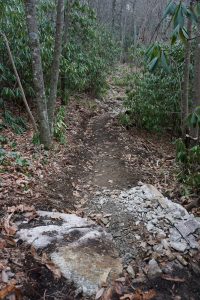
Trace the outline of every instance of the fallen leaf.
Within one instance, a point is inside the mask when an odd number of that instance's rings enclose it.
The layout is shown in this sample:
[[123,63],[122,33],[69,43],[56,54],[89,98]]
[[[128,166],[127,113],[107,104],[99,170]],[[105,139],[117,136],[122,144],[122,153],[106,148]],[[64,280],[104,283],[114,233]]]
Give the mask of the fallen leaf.
[[6,234],[11,235],[11,236],[15,234],[17,230],[17,228],[15,224],[10,224],[10,221],[12,217],[13,213],[11,214],[6,218],[4,218],[3,224]]
[[171,277],[170,275],[164,274],[160,277],[163,279],[168,281],[179,282],[185,282],[185,279],[184,278],[180,278],[175,276],[176,277]]
[[114,286],[115,290],[115,292],[119,295],[123,295],[124,291],[124,288],[122,283],[120,282],[115,282]]
[[22,295],[21,292],[16,286],[12,285],[8,285],[0,291],[0,300],[3,300],[10,295],[13,294],[15,295],[15,299],[17,300],[21,300],[22,299]]
[[114,294],[113,288],[109,287],[111,288],[109,288],[104,292],[102,296],[102,300],[111,300],[112,298],[113,292]]
[[6,246],[6,241],[4,239],[0,239],[0,249],[4,249]]
[[126,294],[119,299],[122,300],[149,300],[153,299],[156,295],[156,294],[155,290],[152,289],[146,292],[144,292],[138,289],[135,293],[127,294]]
[[61,272],[59,268],[49,259],[46,253],[44,253],[42,254],[42,258],[41,260],[42,264],[46,265],[46,266],[53,274],[56,279],[62,278],[61,277]]
[[36,212],[35,208],[33,207],[35,206],[31,206],[20,204],[21,205],[9,207],[7,210],[9,213],[22,212],[34,212],[32,211]]
[[53,274],[56,279],[62,278],[61,277],[61,272],[59,268],[50,260],[46,253],[43,253],[41,257],[38,255],[34,247],[32,245],[31,247],[31,253],[35,260],[40,263],[46,266]]
[[105,290],[105,288],[102,288],[98,291],[97,292],[95,298],[95,300],[97,300],[101,298]]

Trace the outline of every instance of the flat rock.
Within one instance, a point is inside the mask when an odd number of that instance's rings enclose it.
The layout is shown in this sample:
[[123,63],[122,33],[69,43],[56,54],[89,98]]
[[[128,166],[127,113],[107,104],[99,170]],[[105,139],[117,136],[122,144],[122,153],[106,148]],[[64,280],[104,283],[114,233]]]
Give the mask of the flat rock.
[[175,242],[170,242],[171,247],[177,251],[182,252],[184,252],[187,248],[188,245],[186,241],[182,240],[184,241],[177,242],[173,241]]
[[154,279],[158,277],[162,274],[162,271],[159,266],[156,260],[155,259],[151,259],[149,262],[148,267],[147,275],[149,279]]
[[[27,224],[26,228],[22,228],[17,232],[17,236],[28,244],[32,245],[37,249],[44,249],[54,263],[60,270],[63,276],[71,282],[73,282],[77,288],[82,290],[84,295],[91,296],[95,294],[101,285],[107,281],[116,279],[122,271],[122,265],[117,252],[111,235],[105,231],[102,227],[98,226],[93,222],[75,215],[50,212],[38,211],[41,223],[46,225],[39,225],[31,229],[29,224]],[[21,223],[21,227],[25,226]]]

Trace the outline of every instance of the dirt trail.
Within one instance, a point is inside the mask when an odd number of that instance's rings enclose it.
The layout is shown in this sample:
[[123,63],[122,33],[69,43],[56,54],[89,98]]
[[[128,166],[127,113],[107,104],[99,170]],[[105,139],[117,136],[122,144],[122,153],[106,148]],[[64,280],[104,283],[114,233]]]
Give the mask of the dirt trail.
[[[36,198],[34,204],[36,209],[69,213],[74,213],[81,217],[85,216],[94,221],[108,232],[112,234],[113,242],[123,264],[123,274],[127,279],[122,295],[135,292],[155,290],[157,300],[193,300],[200,299],[200,292],[198,284],[200,274],[199,259],[194,257],[194,252],[190,251],[184,241],[180,244],[187,249],[185,258],[181,254],[168,247],[170,242],[170,222],[165,222],[167,213],[170,220],[176,222],[180,217],[178,211],[174,218],[173,213],[176,209],[167,210],[158,204],[158,199],[149,198],[148,184],[152,184],[164,194],[178,203],[176,189],[174,148],[169,137],[151,133],[135,128],[126,129],[120,122],[120,114],[123,110],[123,100],[126,95],[125,87],[116,85],[114,78],[109,78],[109,91],[103,100],[91,98],[87,95],[76,95],[69,105],[68,119],[69,123],[67,140],[69,144],[64,148],[52,151],[53,158],[48,166],[47,178],[36,180],[34,193],[40,192],[40,197]],[[14,251],[10,250],[14,260],[19,256],[19,263],[15,266],[11,260],[11,265],[16,274],[21,271],[21,265],[26,274],[24,288],[25,300],[52,299],[82,299],[81,294],[76,298],[77,291],[74,285],[66,281],[63,277],[59,280],[53,278],[51,271],[34,259],[30,249],[21,243]],[[121,79],[128,71],[126,66],[120,66],[115,73],[115,79]],[[149,277],[150,261],[154,264],[150,271],[161,277],[153,279]],[[5,203],[22,204],[19,197],[16,203],[16,195],[13,193],[13,201],[9,200]],[[36,218],[31,222],[29,226],[45,225]],[[119,300],[121,295],[113,295],[112,300]],[[23,203],[30,204],[30,198],[26,197]],[[161,238],[165,240],[164,247],[161,242]],[[153,299],[147,297],[148,294],[143,294],[146,299]],[[138,299],[144,299],[141,293]],[[163,280],[161,273],[167,278]],[[174,271],[174,261],[177,268]],[[162,202],[166,200],[161,196]],[[59,217],[55,222],[60,222]],[[72,237],[76,239],[76,234]]]
[[[91,99],[94,107],[95,107],[90,115],[83,115],[81,127],[79,123],[78,133],[71,135],[75,146],[69,155],[67,166],[64,171],[65,174],[56,180],[50,180],[48,187],[51,191],[49,197],[51,205],[57,205],[63,208],[73,208],[73,204],[80,204],[81,197],[87,200],[94,195],[96,191],[108,189],[114,190],[115,189],[121,190],[136,186],[138,182],[151,183],[158,186],[160,190],[166,193],[172,191],[171,183],[173,179],[175,166],[174,159],[169,158],[174,156],[174,150],[169,138],[154,134],[134,128],[128,130],[120,124],[120,112],[123,111],[123,100],[125,96],[125,87],[116,86],[111,78],[109,91],[104,100]],[[127,68],[121,68],[115,76],[119,77],[124,76],[122,72],[127,72]],[[79,110],[82,110],[82,103],[80,102]],[[58,195],[62,198],[58,201]]]
[[[82,124],[79,128],[77,133],[72,136],[75,143],[75,151],[71,151],[67,166],[64,170],[64,175],[48,185],[51,190],[51,194],[49,198],[50,207],[65,211],[76,211],[81,215],[91,216],[99,224],[106,227],[112,233],[118,250],[125,266],[132,265],[138,274],[142,274],[150,257],[157,258],[157,253],[152,249],[156,248],[155,240],[142,224],[137,223],[138,214],[133,221],[133,216],[130,212],[129,199],[123,200],[128,189],[142,183],[155,185],[163,194],[178,202],[176,191],[174,148],[169,137],[150,133],[136,128],[127,129],[120,124],[119,115],[123,108],[123,99],[125,95],[125,88],[117,86],[110,80],[110,89],[104,100],[100,101],[96,99],[92,99],[95,108],[90,115],[82,115]],[[175,299],[176,295],[182,299],[198,299],[200,293],[196,286],[199,274],[182,267],[176,258],[178,268],[170,277],[183,275],[185,284],[180,285],[160,280],[138,283],[141,288],[157,288],[159,296],[154,299]],[[172,258],[162,259],[165,255],[161,253],[160,263],[164,265]],[[112,213],[112,217],[108,220],[102,216]],[[125,70],[120,70],[117,76],[122,77]],[[149,210],[153,220],[154,207]],[[116,201],[121,197],[121,204]],[[80,101],[80,111],[82,106]]]

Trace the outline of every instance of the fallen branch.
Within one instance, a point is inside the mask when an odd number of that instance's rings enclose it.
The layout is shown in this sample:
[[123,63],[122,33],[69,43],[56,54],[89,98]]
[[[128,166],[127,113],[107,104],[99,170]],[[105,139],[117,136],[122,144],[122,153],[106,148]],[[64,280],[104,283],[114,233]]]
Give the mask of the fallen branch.
[[35,131],[37,131],[37,125],[33,115],[30,109],[25,95],[24,90],[22,86],[20,78],[17,70],[15,64],[11,50],[9,44],[8,40],[6,36],[3,32],[0,31],[0,35],[3,37],[7,50],[9,57],[10,60],[16,77],[18,83],[22,96],[23,101],[25,105],[26,109],[33,124]]

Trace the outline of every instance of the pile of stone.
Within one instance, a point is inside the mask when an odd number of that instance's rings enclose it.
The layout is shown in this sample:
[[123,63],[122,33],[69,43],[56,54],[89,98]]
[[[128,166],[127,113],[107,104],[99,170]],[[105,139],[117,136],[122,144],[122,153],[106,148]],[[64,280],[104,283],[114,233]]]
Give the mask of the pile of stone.
[[[87,212],[97,213],[102,215],[111,214],[109,221],[106,225],[114,237],[120,253],[125,256],[125,261],[133,259],[137,257],[141,254],[140,247],[145,251],[151,251],[156,252],[161,255],[166,255],[173,258],[173,251],[183,254],[189,253],[191,255],[200,249],[200,224],[199,220],[187,212],[185,208],[178,204],[164,197],[154,186],[148,184],[139,186],[120,192],[122,193],[105,191],[103,197],[98,194],[90,203]],[[131,238],[134,242],[131,244]]]

